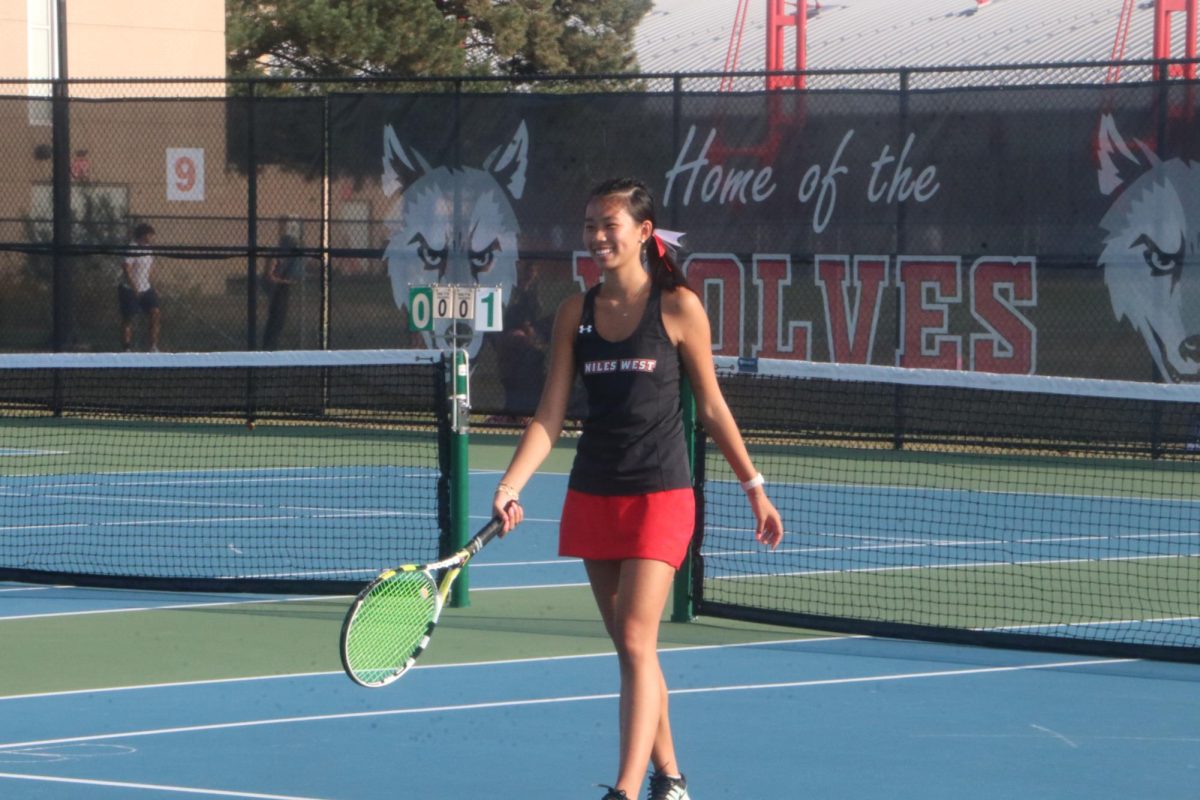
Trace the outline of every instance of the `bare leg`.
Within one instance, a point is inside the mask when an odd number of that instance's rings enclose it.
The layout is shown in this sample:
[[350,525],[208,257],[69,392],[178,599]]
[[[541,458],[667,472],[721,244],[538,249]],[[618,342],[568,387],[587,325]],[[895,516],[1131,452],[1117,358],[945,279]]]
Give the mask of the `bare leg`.
[[160,310],[157,308],[152,308],[148,316],[149,338],[149,346],[152,351],[158,349],[160,326]]
[[623,561],[587,561],[586,566],[592,588],[607,630],[616,648],[621,672],[619,776],[615,786],[636,798],[649,761],[662,771],[675,772],[676,761],[667,713],[668,701],[667,689],[658,659],[657,649],[659,625],[675,572],[671,566],[654,560],[631,559]]

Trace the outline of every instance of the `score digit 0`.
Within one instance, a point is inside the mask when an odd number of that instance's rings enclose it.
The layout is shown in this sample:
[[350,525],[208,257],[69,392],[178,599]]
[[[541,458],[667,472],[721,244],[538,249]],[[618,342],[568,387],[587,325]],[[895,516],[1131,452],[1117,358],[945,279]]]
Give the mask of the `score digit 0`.
[[454,293],[454,319],[474,322],[475,302],[475,292],[473,289],[461,288],[455,288]]
[[428,286],[421,287],[410,287],[409,301],[408,306],[409,310],[408,325],[410,331],[425,331],[432,330],[434,317],[433,310],[433,288]]

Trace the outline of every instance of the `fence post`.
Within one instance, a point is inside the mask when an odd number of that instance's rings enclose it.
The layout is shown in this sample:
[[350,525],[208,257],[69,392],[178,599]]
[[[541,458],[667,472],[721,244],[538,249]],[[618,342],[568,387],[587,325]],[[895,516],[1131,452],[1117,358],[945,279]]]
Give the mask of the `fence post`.
[[671,618],[671,622],[688,622],[694,618],[693,578],[696,572],[693,561],[698,555],[699,538],[702,534],[702,491],[698,491],[699,485],[696,462],[697,458],[696,443],[697,434],[696,411],[693,389],[685,376],[681,382],[681,400],[683,419],[683,425],[689,463],[696,495],[697,511],[692,540],[684,559],[676,575],[673,588],[673,608]]
[[[697,538],[700,529],[698,524],[693,532],[693,540],[675,578],[673,590],[673,609],[671,618],[672,622],[685,622],[694,619],[694,606],[692,592],[693,560],[696,556]],[[681,402],[689,462],[694,480],[696,475],[695,466],[695,403],[691,387],[685,377],[681,383]],[[672,135],[674,152],[679,153],[681,135],[680,129],[682,114],[682,74],[676,73],[673,77]],[[678,204],[671,204],[670,209],[669,223],[673,229],[678,227]]]
[[246,117],[247,123],[247,136],[246,140],[247,154],[247,209],[248,221],[247,236],[248,252],[246,268],[247,284],[246,309],[247,313],[246,350],[252,351],[257,349],[257,265],[258,233],[256,133],[256,82],[251,80],[248,85]]
[[321,218],[321,236],[319,332],[319,340],[318,349],[325,350],[330,348],[329,333],[330,307],[330,278],[332,266],[331,248],[332,166],[332,125],[330,99],[327,93],[323,98],[323,184]]
[[[451,503],[450,515],[452,550],[456,551],[464,547],[470,539],[469,507],[469,368],[467,351],[453,349],[450,407],[452,419],[450,461],[451,467],[450,485]],[[449,601],[450,607],[461,608],[469,606],[469,566],[461,574],[452,586]]]
[[72,275],[66,252],[72,244],[72,224],[70,160],[70,124],[69,91],[67,81],[61,76],[53,80],[51,105],[52,123],[52,273],[52,350],[56,353],[68,348],[73,338],[72,310]]

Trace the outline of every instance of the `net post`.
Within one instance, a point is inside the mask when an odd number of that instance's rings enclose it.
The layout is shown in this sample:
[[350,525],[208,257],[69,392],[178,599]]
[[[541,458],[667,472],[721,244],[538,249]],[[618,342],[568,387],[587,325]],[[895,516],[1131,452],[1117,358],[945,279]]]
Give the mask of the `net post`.
[[[693,572],[693,550],[696,546],[698,532],[698,527],[694,529],[692,542],[675,577],[673,591],[673,608],[671,618],[671,622],[686,622],[694,619],[693,597],[691,592]],[[684,432],[690,471],[693,478],[693,485],[696,486],[696,410],[694,393],[686,375],[681,381],[681,402]],[[697,520],[702,518],[697,514]],[[698,501],[697,508],[701,508]]]
[[[450,481],[451,503],[451,549],[456,552],[464,547],[470,538],[469,521],[469,488],[468,483],[469,461],[469,373],[467,352],[456,348],[453,352],[452,370],[451,413],[452,417],[450,458],[451,470]],[[469,606],[469,568],[464,570],[452,586],[449,601],[450,607],[460,608]]]

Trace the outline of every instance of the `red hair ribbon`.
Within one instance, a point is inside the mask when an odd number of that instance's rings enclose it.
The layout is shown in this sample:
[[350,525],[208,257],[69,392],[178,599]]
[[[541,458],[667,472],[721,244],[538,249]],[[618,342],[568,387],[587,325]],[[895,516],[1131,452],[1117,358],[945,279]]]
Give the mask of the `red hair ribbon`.
[[667,265],[668,271],[673,270],[670,263],[666,257],[668,244],[674,248],[680,247],[680,241],[685,234],[682,232],[671,231],[664,229],[659,229],[652,234],[658,254],[663,261]]
[[659,257],[665,260],[666,252],[666,245],[656,232],[653,237]]

